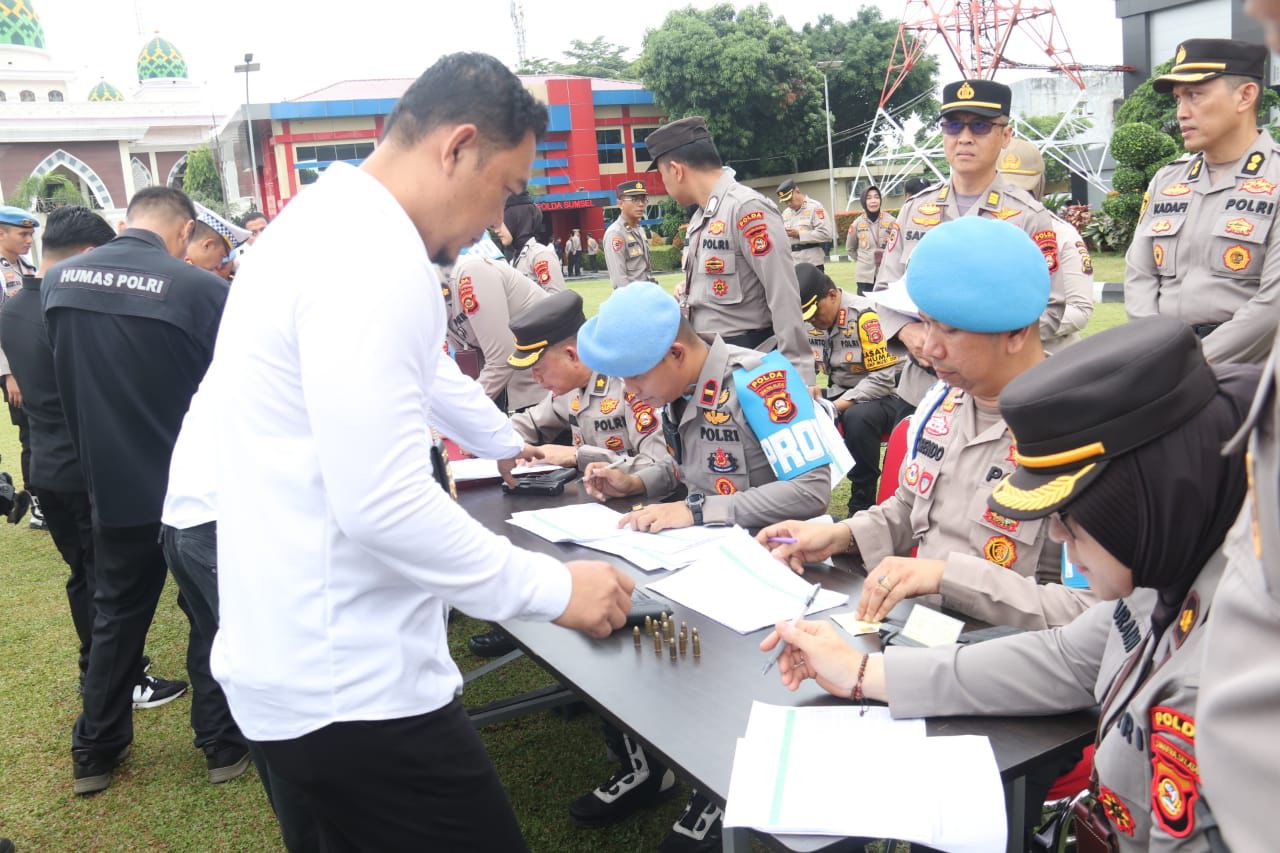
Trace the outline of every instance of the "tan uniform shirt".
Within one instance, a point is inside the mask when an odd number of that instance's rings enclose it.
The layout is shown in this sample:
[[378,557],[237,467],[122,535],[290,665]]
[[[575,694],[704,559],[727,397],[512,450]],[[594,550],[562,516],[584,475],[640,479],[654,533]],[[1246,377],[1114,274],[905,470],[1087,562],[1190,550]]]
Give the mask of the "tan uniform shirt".
[[846,249],[848,253],[855,256],[856,264],[855,273],[857,281],[867,284],[875,283],[880,260],[897,221],[891,214],[883,210],[874,222],[864,214],[860,215],[849,228],[846,240]]
[[504,262],[492,260],[479,255],[467,255],[458,260],[450,275],[441,275],[443,293],[448,313],[447,338],[455,350],[479,350],[483,357],[483,364],[478,380],[489,397],[495,399],[506,390],[508,411],[514,411],[537,403],[547,393],[533,379],[529,371],[514,370],[506,361],[515,347],[515,339],[509,327],[511,320],[546,296],[543,291]]
[[614,289],[623,287],[632,282],[652,280],[653,276],[650,263],[648,239],[642,226],[628,227],[620,215],[605,233],[603,252],[610,279]]
[[623,380],[595,373],[583,389],[559,396],[548,393],[538,404],[511,417],[511,424],[528,443],[541,444],[552,441],[566,429],[571,431],[573,444],[577,449],[577,467],[582,472],[592,462],[612,463],[625,457],[618,469],[636,476],[644,483],[646,496],[660,500],[674,491],[677,480],[676,466],[667,448],[661,427],[660,414],[651,407],[635,400],[634,395],[625,391]]
[[1203,156],[1179,159],[1153,176],[1126,260],[1125,307],[1131,319],[1159,314],[1176,317],[1192,325],[1218,325],[1204,340],[1204,353],[1211,363],[1264,363],[1280,316],[1280,250],[1274,248],[1280,233],[1273,225],[1280,194],[1280,147],[1263,131],[1245,155],[1214,182]]
[[567,289],[561,264],[553,248],[539,243],[531,238],[522,249],[514,264],[515,269],[538,284],[547,294],[556,293]]
[[[1029,193],[1014,186],[999,174],[965,214],[998,218],[1016,225],[1030,235],[1045,255],[1051,274],[1051,290],[1049,302],[1041,320],[1055,335],[1067,301],[1067,286],[1058,254],[1058,240],[1055,221],[1051,213]],[[960,216],[954,197],[954,187],[949,182],[933,185],[905,201],[893,228],[876,279],[877,290],[905,276],[908,260],[915,247],[930,229]],[[921,393],[933,383],[925,370],[912,363],[903,368],[898,394],[908,402],[918,405]],[[887,336],[894,337],[911,319],[887,312],[883,318]]]
[[841,305],[833,327],[819,338],[816,331],[810,337],[811,345],[817,342],[821,349],[818,359],[829,379],[826,398],[862,402],[881,398],[894,393],[898,373],[905,358],[905,350],[897,343],[888,341],[883,333],[877,310],[869,298],[841,290]]
[[1094,309],[1094,287],[1092,259],[1086,244],[1076,228],[1068,222],[1054,215],[1053,220],[1058,241],[1057,260],[1060,267],[1063,301],[1051,300],[1041,321],[1040,329],[1042,342],[1047,352],[1055,353],[1080,339],[1080,333],[1088,324]]
[[784,205],[781,212],[785,229],[796,229],[798,236],[789,238],[789,243],[792,247],[792,258],[794,263],[808,262],[817,265],[825,264],[827,250],[821,245],[804,245],[816,243],[834,243],[834,229],[823,206],[811,197],[807,197],[799,209],[793,209],[788,205]]
[[711,348],[689,401],[679,400],[665,408],[664,426],[689,492],[705,494],[704,524],[735,524],[754,528],[793,518],[809,518],[826,511],[831,493],[831,479],[828,465],[779,482],[742,410],[732,376],[738,368],[750,369],[758,365],[762,357],[758,352],[726,344],[717,336],[703,336]]
[[[1090,591],[1061,585],[1061,546],[1049,540],[1047,520],[1012,521],[988,509],[987,499],[995,485],[1015,467],[1012,436],[998,412],[981,413],[971,396],[938,384],[914,415],[911,435],[919,434],[919,440],[903,461],[898,491],[889,500],[846,519],[868,570],[891,555],[907,556],[917,546],[917,557],[943,560],[946,564],[940,588],[943,605],[991,624],[1037,629],[1067,624],[1097,600]],[[926,419],[922,427],[914,428],[920,418]]]
[[688,228],[687,242],[690,249],[685,266],[686,282],[682,305],[695,331],[730,337],[754,330],[773,329],[775,346],[794,365],[808,384],[814,382],[814,367],[797,296],[799,288],[788,247],[790,243],[775,204],[751,188],[737,182],[729,171],[724,172],[714,187],[706,208],[695,211]]
[[[1099,729],[1104,733],[1094,758],[1099,797],[1121,851],[1209,851],[1205,830],[1214,826],[1218,798],[1211,803],[1201,794],[1196,742],[1196,718],[1206,627],[1223,560],[1219,553],[1202,570],[1174,623],[1157,638],[1149,636],[1150,616],[1156,600],[1155,590],[1140,589],[1119,602],[1099,602],[1066,626],[976,644],[923,649],[892,647],[886,652],[885,669],[891,711],[896,718],[976,714],[1029,715],[1059,713],[1103,705]],[[1274,808],[1274,769],[1264,778],[1238,774],[1237,785],[1258,787],[1267,808],[1256,817],[1262,821]],[[1273,844],[1235,849],[1268,850]]]
[[1280,339],[1278,335],[1256,397],[1249,456],[1251,489],[1236,525],[1223,547],[1229,562],[1213,602],[1215,615],[1207,632],[1199,715],[1200,753],[1205,790],[1228,846],[1235,851],[1269,850],[1276,846],[1275,810],[1277,781],[1280,776],[1280,739],[1275,728],[1280,715],[1280,393],[1277,388],[1280,354]]

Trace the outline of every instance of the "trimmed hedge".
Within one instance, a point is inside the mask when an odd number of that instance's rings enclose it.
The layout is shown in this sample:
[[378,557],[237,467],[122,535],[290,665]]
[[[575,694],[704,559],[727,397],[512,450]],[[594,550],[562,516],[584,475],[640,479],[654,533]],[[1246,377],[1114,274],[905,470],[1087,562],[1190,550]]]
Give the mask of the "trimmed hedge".
[[[652,270],[656,273],[679,271],[680,265],[681,249],[670,245],[650,246],[649,251]],[[602,272],[607,271],[603,252],[596,252],[596,259],[597,269]]]

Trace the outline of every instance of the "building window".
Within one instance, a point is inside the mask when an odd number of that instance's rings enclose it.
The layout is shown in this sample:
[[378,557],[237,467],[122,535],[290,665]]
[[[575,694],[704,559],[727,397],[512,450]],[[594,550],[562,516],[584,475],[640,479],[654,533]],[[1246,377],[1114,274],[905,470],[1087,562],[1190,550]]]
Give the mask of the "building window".
[[644,143],[649,133],[657,128],[633,128],[632,133],[634,145],[634,159],[637,164],[648,163],[651,159],[649,155],[648,150]]
[[621,164],[625,162],[622,141],[622,129],[613,129],[600,130],[596,131],[598,151],[598,160],[600,164]]
[[27,90],[20,91],[20,102],[35,102],[36,98],[34,92]]
[[363,143],[328,144],[324,145],[302,146],[296,147],[296,156],[298,161],[332,162],[337,161],[362,160],[372,153],[374,146],[373,142]]
[[48,94],[48,100],[51,102],[63,102],[64,98],[63,93],[57,90],[51,90]]

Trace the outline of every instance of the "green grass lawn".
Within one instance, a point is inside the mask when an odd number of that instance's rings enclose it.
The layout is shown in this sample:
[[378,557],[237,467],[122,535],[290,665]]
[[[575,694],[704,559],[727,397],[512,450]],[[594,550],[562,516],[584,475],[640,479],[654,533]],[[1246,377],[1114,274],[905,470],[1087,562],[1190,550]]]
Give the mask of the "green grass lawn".
[[[253,771],[232,783],[214,787],[206,783],[203,756],[191,746],[187,697],[160,708],[136,712],[134,754],[105,793],[85,799],[72,796],[69,754],[70,731],[80,705],[76,687],[76,642],[64,594],[65,568],[46,533],[29,530],[25,524],[15,527],[0,523],[0,759],[0,835],[15,839],[20,851],[200,850],[264,850],[280,848],[274,820]],[[565,812],[568,802],[606,778],[613,768],[606,762],[596,720],[588,714],[569,719],[548,712],[483,730],[482,735],[512,800],[530,847],[536,851],[627,851],[654,850],[682,807],[682,797],[606,830],[582,830],[571,825]],[[176,605],[176,591],[171,582],[164,594],[146,645],[156,675],[185,678],[185,619]],[[526,660],[470,684],[464,699],[472,706],[550,682],[547,676]],[[480,629],[472,620],[459,618],[450,629],[451,649],[464,671],[480,663],[465,651],[465,638]],[[0,425],[0,468],[19,478],[17,429]],[[1122,305],[1097,305],[1089,333],[1124,322]],[[606,280],[579,284],[590,315],[611,290]],[[1095,258],[1099,280],[1120,280],[1122,258]],[[853,264],[831,264],[829,270],[839,284],[853,286]],[[832,509],[843,516],[848,485],[833,495]],[[673,288],[678,274],[661,276],[662,285]]]

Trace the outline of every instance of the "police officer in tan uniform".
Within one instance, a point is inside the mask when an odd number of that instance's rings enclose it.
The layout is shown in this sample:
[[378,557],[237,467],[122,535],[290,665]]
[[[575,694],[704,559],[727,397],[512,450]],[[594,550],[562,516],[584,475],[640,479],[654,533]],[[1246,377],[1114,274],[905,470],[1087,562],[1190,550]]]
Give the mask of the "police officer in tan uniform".
[[1257,110],[1267,55],[1266,47],[1225,39],[1191,39],[1179,45],[1171,72],[1153,81],[1156,91],[1174,94],[1188,156],[1163,167],[1152,179],[1126,260],[1125,305],[1130,318],[1167,314],[1185,321],[1205,340],[1205,353],[1212,363],[1263,363],[1280,315],[1280,251],[1273,250],[1280,232],[1274,225],[1280,194],[1280,147],[1267,131],[1257,128]]
[[[23,257],[33,245],[33,234],[39,223],[30,212],[14,206],[0,206],[0,309],[8,298],[15,295],[22,289],[23,277],[35,275],[38,270]],[[20,464],[24,486],[18,506],[25,507],[29,505],[32,513],[30,527],[43,530],[45,525],[38,499],[24,490],[29,478],[30,458],[29,423],[22,406],[22,392],[16,378],[11,371],[3,350],[0,350],[0,393],[7,403],[11,422],[18,430],[20,449]],[[11,523],[19,522],[22,512],[17,512],[10,519]]]
[[1215,619],[1210,623],[1205,641],[1198,726],[1204,793],[1211,803],[1225,841],[1232,850],[1263,850],[1275,843],[1274,782],[1280,762],[1280,739],[1275,736],[1276,719],[1280,716],[1280,426],[1280,391],[1276,390],[1280,361],[1280,339],[1278,335],[1247,421],[1228,449],[1237,451],[1247,440],[1250,493],[1223,550],[1229,560],[1214,600]]
[[[1061,585],[1061,548],[1049,539],[1043,519],[1015,520],[990,509],[985,499],[995,485],[1018,466],[1021,456],[995,402],[1008,383],[1045,359],[1036,327],[1050,290],[1047,271],[1037,245],[1009,224],[977,217],[965,217],[934,229],[920,245],[908,270],[907,286],[929,328],[925,348],[943,380],[928,392],[912,419],[897,492],[889,500],[835,524],[786,523],[773,528],[803,531],[776,534],[800,540],[779,548],[779,557],[800,561],[825,558],[832,550],[858,552],[868,570],[858,617],[879,622],[903,598],[940,594],[943,605],[988,623],[1034,629],[1066,624],[1094,603],[1091,593]],[[990,257],[1001,257],[1001,264],[993,268]]]
[[552,248],[539,242],[536,236],[541,227],[542,217],[541,211],[527,193],[518,193],[507,198],[502,222],[497,229],[498,234],[508,258],[515,269],[535,282],[547,293],[556,293],[566,289],[565,279],[560,262]]
[[842,428],[844,441],[853,458],[854,466],[848,473],[851,484],[849,515],[868,508],[874,503],[880,472],[881,432],[864,428],[869,419],[863,416],[869,410],[892,409],[894,421],[909,414],[912,408],[895,395],[896,378],[906,354],[883,336],[876,307],[868,297],[849,293],[837,287],[831,278],[810,263],[797,264],[802,314],[809,323],[819,369],[830,377],[823,396],[832,403]]
[[459,259],[451,271],[439,270],[448,317],[447,334],[449,344],[457,351],[460,367],[468,360],[461,353],[474,353],[480,363],[477,379],[489,397],[504,411],[516,412],[533,405],[541,400],[545,392],[527,372],[514,370],[507,362],[515,340],[509,327],[512,317],[518,316],[546,297],[545,292],[504,262],[491,259],[478,252],[470,252]]
[[627,181],[618,185],[616,192],[620,214],[605,232],[603,250],[610,279],[615,290],[634,281],[652,280],[653,275],[650,263],[648,238],[640,221],[643,217],[647,201],[647,190],[643,181]]
[[846,242],[846,251],[856,259],[857,292],[861,294],[873,289],[877,271],[896,220],[894,216],[883,209],[883,198],[879,188],[875,186],[868,186],[861,192],[860,201],[863,211],[849,227]]
[[[976,714],[1048,714],[1101,706],[1088,816],[1121,851],[1215,850],[1217,798],[1201,785],[1198,746],[1206,725],[1196,717],[1207,692],[1199,687],[1207,627],[1222,620],[1214,594],[1225,563],[1221,545],[1245,497],[1245,465],[1241,450],[1223,456],[1219,449],[1243,421],[1257,378],[1257,370],[1239,366],[1209,367],[1191,330],[1172,319],[1158,318],[1101,333],[1025,372],[1001,393],[1000,405],[1026,461],[989,496],[991,509],[1010,519],[1046,521],[1102,601],[1065,626],[971,645],[920,649],[894,647],[870,658],[849,648],[827,624],[780,625],[788,650],[780,663],[784,682],[793,688],[810,676],[834,694],[887,701],[894,717]],[[1274,773],[1238,782],[1259,787],[1258,804],[1271,806]],[[1038,815],[1042,798],[1029,791],[1026,800]],[[1196,480],[1194,491],[1175,485]],[[776,646],[776,632],[761,648]]]
[[[734,374],[760,366],[762,354],[727,344],[717,335],[698,335],[681,316],[677,302],[654,282],[637,282],[613,293],[578,333],[577,344],[583,361],[596,371],[625,378],[625,386],[637,401],[654,406],[665,405],[663,428],[689,495],[684,501],[652,504],[622,517],[620,524],[651,532],[694,525],[739,525],[757,527],[787,516],[811,517],[825,511],[831,492],[830,465],[823,465],[781,480],[765,455],[761,441],[744,412]],[[720,831],[721,810],[705,796],[695,793],[661,849],[704,849]],[[571,815],[581,823],[600,825],[634,809],[617,790],[621,775],[571,805]],[[797,411],[796,403],[808,403],[808,388],[789,371],[780,371],[786,378],[763,374],[750,384],[748,393],[768,394],[771,411]],[[644,487],[640,477],[595,462],[586,468],[586,491],[600,499],[641,493]],[[643,750],[629,738],[625,746],[632,767],[648,766]],[[655,797],[658,781],[645,770],[649,788],[634,787],[638,798]],[[794,427],[797,420],[782,418]]]
[[823,270],[827,252],[834,240],[834,229],[824,207],[817,201],[800,190],[793,179],[787,179],[780,184],[776,191],[782,211],[783,223],[787,234],[791,239],[792,258],[795,263],[808,262]]
[[[1061,274],[1054,277],[1049,304],[1041,319],[1041,338],[1047,352],[1054,353],[1077,341],[1088,324],[1094,309],[1094,287],[1092,258],[1080,232],[1066,220],[1051,212],[1057,237],[1057,259]],[[1029,192],[1038,200],[1042,200],[1045,187],[1045,161],[1038,148],[1029,139],[1013,138],[1000,159],[998,172],[1006,181]]]
[[762,351],[777,348],[794,365],[806,382],[813,384],[814,367],[796,297],[798,286],[789,249],[790,241],[776,206],[752,189],[735,181],[732,173],[724,169],[703,117],[694,116],[673,121],[651,132],[644,140],[652,160],[649,170],[658,170],[670,197],[683,206],[698,205],[688,226],[683,309],[695,331],[722,336],[727,344]]
[[[1053,220],[1046,208],[1025,191],[1011,185],[996,171],[1001,154],[1012,137],[1009,121],[1012,93],[1008,86],[988,80],[961,80],[944,86],[940,125],[951,174],[947,182],[936,184],[908,199],[901,208],[876,277],[877,290],[904,277],[909,257],[925,235],[942,223],[966,216],[977,216],[1004,220],[1027,232],[1041,249],[1053,280],[1062,275],[1057,256],[1058,238]],[[899,384],[899,396],[916,405],[934,379],[921,366],[918,349],[923,337],[923,325],[887,312],[881,317],[887,335],[901,339],[916,360],[904,368]],[[1065,293],[1065,287],[1055,282],[1052,292]]]
[[[538,404],[511,417],[512,424],[527,442],[541,447],[544,462],[584,470],[593,462],[616,464],[617,469],[637,476],[644,486],[644,494],[653,499],[663,499],[676,488],[676,470],[662,434],[660,413],[625,390],[622,380],[592,371],[579,357],[576,339],[579,328],[586,322],[581,295],[570,290],[544,298],[511,322],[516,347],[507,362],[518,371],[526,371],[549,393]],[[571,446],[551,444],[565,432],[571,433]]]

